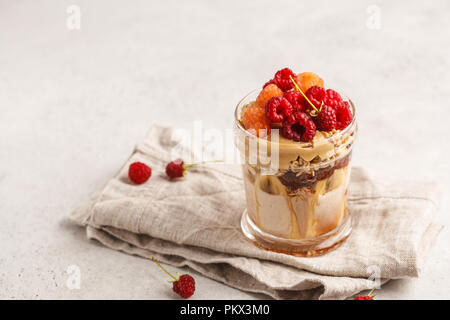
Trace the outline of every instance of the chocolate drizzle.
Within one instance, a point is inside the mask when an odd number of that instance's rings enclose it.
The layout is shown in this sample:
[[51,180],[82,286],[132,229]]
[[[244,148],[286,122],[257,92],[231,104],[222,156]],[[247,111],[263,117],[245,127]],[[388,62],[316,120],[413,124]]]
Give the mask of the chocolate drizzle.
[[289,170],[278,176],[278,178],[282,184],[291,190],[295,190],[301,188],[312,188],[318,181],[329,178],[334,172],[334,171],[342,168],[347,166],[350,160],[351,156],[351,152],[344,157],[338,160],[332,165],[317,170],[301,172],[301,171],[296,172]]

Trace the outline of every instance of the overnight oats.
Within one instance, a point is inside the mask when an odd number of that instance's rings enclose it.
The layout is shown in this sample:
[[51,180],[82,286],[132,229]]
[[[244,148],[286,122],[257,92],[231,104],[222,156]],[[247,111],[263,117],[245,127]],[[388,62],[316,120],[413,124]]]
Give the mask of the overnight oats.
[[351,217],[347,204],[347,196],[350,171],[350,159],[357,128],[355,120],[355,110],[352,102],[331,88],[325,88],[323,80],[315,74],[310,72],[294,74],[290,69],[286,68],[277,72],[272,80],[266,83],[261,90],[254,91],[241,100],[235,111],[235,141],[241,155],[247,206],[241,220],[241,226],[245,236],[261,247],[274,251],[303,256],[313,256],[322,254],[336,247],[346,239],[351,231]]

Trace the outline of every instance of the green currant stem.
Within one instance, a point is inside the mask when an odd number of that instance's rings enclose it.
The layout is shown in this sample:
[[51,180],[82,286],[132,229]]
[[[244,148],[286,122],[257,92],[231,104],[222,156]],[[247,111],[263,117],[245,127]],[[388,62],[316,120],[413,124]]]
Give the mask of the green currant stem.
[[289,76],[291,80],[296,88],[303,96],[308,102],[312,107],[315,110],[319,113],[320,113],[320,110],[317,109],[314,104],[310,101],[297,84],[291,75]]
[[171,274],[163,267],[161,265],[154,257],[152,257],[152,261],[154,262],[166,273],[176,281],[180,280],[176,278]]
[[183,163],[183,169],[186,170],[187,170],[192,167],[203,164],[211,163],[224,162],[221,160],[214,160],[210,161],[204,161],[200,162],[187,165],[184,165]]

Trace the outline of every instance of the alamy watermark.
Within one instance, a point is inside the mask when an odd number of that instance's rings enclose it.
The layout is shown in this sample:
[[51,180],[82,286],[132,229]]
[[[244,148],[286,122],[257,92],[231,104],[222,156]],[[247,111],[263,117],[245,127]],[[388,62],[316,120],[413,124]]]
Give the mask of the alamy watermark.
[[68,277],[66,281],[66,287],[70,290],[79,290],[81,287],[81,271],[79,266],[75,265],[71,265],[67,267],[66,272],[68,275]]
[[380,30],[381,28],[381,10],[379,6],[374,4],[373,5],[369,5],[366,10],[367,16],[366,23],[366,27],[371,30]]
[[79,6],[77,5],[71,5],[67,7],[66,12],[67,14],[66,25],[69,31],[76,30],[80,30],[81,28],[81,10]]
[[[269,174],[279,169],[279,130],[275,129],[271,130],[270,138],[258,138],[253,130],[244,131],[239,129],[207,129],[203,128],[203,121],[194,121],[191,129],[181,128],[176,128],[167,139],[166,143],[172,146],[170,150],[170,155],[171,159],[182,158],[185,163],[195,163],[211,161],[220,161],[226,164],[238,164],[247,163],[253,165],[259,165],[264,169],[261,174]],[[259,132],[260,137],[265,137],[267,133],[263,130]]]

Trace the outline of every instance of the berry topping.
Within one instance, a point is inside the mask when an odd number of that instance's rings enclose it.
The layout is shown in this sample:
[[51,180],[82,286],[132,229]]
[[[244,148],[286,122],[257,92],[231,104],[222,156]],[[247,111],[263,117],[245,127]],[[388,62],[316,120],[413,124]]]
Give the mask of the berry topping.
[[289,139],[296,141],[302,141],[307,142],[312,141],[315,135],[316,131],[316,126],[312,120],[310,116],[305,113],[301,112],[296,112],[298,113],[293,113],[289,116],[283,121],[282,132],[283,136]]
[[[343,102],[342,98],[339,93],[331,89],[324,90],[324,88],[317,86],[313,86],[307,90],[306,95],[311,102],[318,108],[319,108],[322,102],[330,107],[335,108]],[[304,108],[309,112],[311,108],[309,104],[304,102]]]
[[152,256],[152,261],[156,263],[164,272],[174,279],[174,281],[172,281],[172,285],[173,291],[179,295],[184,298],[188,298],[192,296],[194,294],[195,290],[195,281],[193,277],[188,274],[178,275],[180,277],[176,278],[166,270],[166,269],[162,267],[158,261],[153,257]]
[[326,92],[326,96],[324,102],[327,105],[331,107],[335,108],[343,101],[342,98],[339,93],[335,91],[332,89],[327,89]]
[[247,108],[244,113],[242,117],[242,123],[245,129],[248,130],[254,131],[253,133],[260,137],[265,135],[270,134],[271,129],[270,124],[270,120],[266,117],[265,108],[261,108],[255,105],[254,105]]
[[139,162],[134,162],[129,166],[128,175],[131,181],[137,184],[141,184],[145,182],[151,177],[152,171],[150,167],[143,163]]
[[185,274],[180,276],[178,281],[174,281],[173,284],[173,291],[180,295],[180,296],[184,298],[188,298],[192,296],[194,294],[195,290],[195,281],[193,277],[188,274]]
[[264,109],[267,103],[271,98],[284,95],[283,94],[283,92],[277,85],[273,84],[269,84],[261,91],[256,100],[255,106],[259,107],[263,109]]
[[166,173],[168,177],[172,179],[182,177],[184,176],[185,169],[184,162],[182,159],[177,159],[167,164],[166,169]]
[[324,85],[324,81],[319,76],[314,73],[310,72],[299,73],[295,78],[295,80],[298,85],[303,92],[305,93],[310,87],[315,86],[323,87]]
[[336,129],[341,130],[345,129],[352,121],[353,116],[350,107],[349,103],[347,101],[343,101],[335,108],[336,114],[336,118],[337,122]]
[[281,88],[284,92],[293,88],[293,84],[291,80],[290,81],[290,76],[295,77],[295,75],[292,71],[292,70],[288,68],[284,68],[276,72],[274,79],[279,88]]
[[255,102],[246,106],[243,110],[241,117],[241,122],[244,128],[259,137],[270,135],[272,128],[281,128],[281,132],[284,137],[298,141],[310,142],[314,139],[316,130],[327,132],[334,134],[336,130],[343,130],[352,123],[353,115],[349,101],[344,101],[340,94],[332,89],[325,89],[323,79],[313,72],[306,72],[295,74],[288,67],[277,71],[272,79],[265,83]]
[[[326,95],[326,90],[322,87],[316,86],[312,86],[307,90],[305,94],[308,99],[318,108],[320,108],[322,102],[324,102]],[[312,106],[308,103],[304,103],[304,108],[307,113],[308,111],[308,113],[312,111]]]
[[330,131],[336,128],[337,125],[336,114],[335,110],[331,107],[327,105],[323,105],[321,110],[317,117],[313,118],[318,130],[325,131]]
[[284,118],[288,116],[293,112],[293,108],[289,101],[286,98],[282,97],[275,97],[270,99],[266,105],[266,115],[271,121],[276,123],[281,122],[282,122]]
[[270,84],[275,84],[276,86],[276,81],[273,79],[270,80],[263,85],[263,89]]
[[291,104],[295,111],[299,112],[302,111],[303,107],[303,103],[304,99],[302,95],[299,91],[288,91],[283,94],[283,97],[287,99]]

